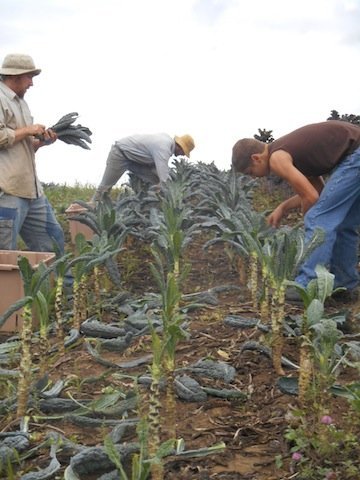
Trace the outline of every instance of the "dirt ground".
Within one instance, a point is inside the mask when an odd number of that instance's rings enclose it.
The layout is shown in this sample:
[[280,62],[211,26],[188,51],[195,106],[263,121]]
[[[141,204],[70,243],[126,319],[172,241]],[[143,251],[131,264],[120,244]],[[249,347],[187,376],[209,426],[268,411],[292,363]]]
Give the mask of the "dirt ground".
[[[277,387],[277,378],[270,359],[256,351],[242,350],[243,343],[250,340],[259,340],[264,334],[256,328],[238,329],[224,324],[224,318],[229,315],[240,315],[250,318],[259,318],[258,313],[253,311],[246,287],[240,284],[238,271],[232,266],[224,248],[218,245],[204,252],[201,239],[195,239],[185,258],[191,263],[191,270],[184,287],[187,293],[193,293],[224,285],[235,285],[242,288],[218,294],[218,305],[211,305],[190,312],[189,330],[190,338],[179,343],[177,350],[176,363],[178,367],[184,367],[204,358],[225,361],[236,369],[235,379],[228,386],[218,380],[201,378],[201,384],[217,388],[231,388],[239,390],[247,395],[247,399],[225,399],[209,396],[206,401],[197,403],[176,399],[176,429],[178,438],[183,438],[187,449],[198,449],[224,442],[227,446],[222,453],[196,458],[183,458],[168,457],[165,461],[165,479],[170,480],[211,480],[282,480],[295,478],[290,466],[289,446],[284,439],[284,432],[288,425],[286,418],[288,411],[297,406],[297,396],[283,394]],[[97,398],[110,383],[121,388],[132,385],[131,380],[120,380],[111,375],[94,383],[85,382],[79,387],[79,380],[100,375],[107,370],[89,355],[81,341],[61,358],[55,355],[49,356],[49,377],[54,381],[60,378],[74,379],[68,388],[74,398]],[[59,432],[67,438],[84,445],[102,445],[104,436],[108,431],[107,427],[80,427],[62,420],[35,421],[33,415],[30,420],[29,430],[36,435],[33,441],[34,446],[49,431]],[[126,288],[135,296],[156,288],[149,270],[149,259],[144,257],[128,275]],[[106,358],[117,363],[150,353],[150,337],[142,337],[122,354],[111,352],[104,354]],[[32,469],[36,466],[43,468],[49,463],[48,452],[39,451],[25,463],[25,468]],[[285,343],[284,355],[297,363],[297,350],[294,339],[288,338]],[[16,426],[16,420],[10,417],[1,419],[1,431],[9,431]],[[147,364],[143,366],[125,370],[127,374],[132,375],[147,371]],[[342,400],[333,397],[333,411],[343,408]],[[59,453],[58,457],[64,469],[69,461],[68,455]],[[299,308],[287,304],[287,314],[296,314],[302,312]],[[283,457],[283,465],[280,469],[274,464],[277,456]],[[286,375],[294,375],[294,371],[289,369]],[[130,441],[136,439],[129,436],[124,439]],[[358,306],[352,305],[354,315]],[[28,413],[32,415],[39,413],[33,410]],[[133,245],[134,253],[137,247]]]

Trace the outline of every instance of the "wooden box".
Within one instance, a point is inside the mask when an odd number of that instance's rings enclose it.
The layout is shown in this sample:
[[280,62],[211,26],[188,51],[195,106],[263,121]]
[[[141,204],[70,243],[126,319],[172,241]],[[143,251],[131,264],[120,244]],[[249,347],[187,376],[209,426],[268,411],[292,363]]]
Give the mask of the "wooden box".
[[91,240],[94,234],[92,229],[86,225],[76,220],[72,220],[72,216],[78,215],[87,210],[86,209],[75,203],[70,205],[65,212],[69,222],[69,226],[70,236],[72,244],[75,244],[75,238],[78,233],[82,233],[86,240]]
[[[21,255],[27,258],[33,268],[37,268],[42,261],[47,265],[54,261],[55,257],[55,253],[51,252],[37,252],[14,250],[0,250],[0,313],[1,315],[12,305],[24,296],[23,283],[18,265],[18,259]],[[21,309],[10,316],[5,323],[0,329],[1,332],[18,332],[21,328],[22,321],[21,314]]]

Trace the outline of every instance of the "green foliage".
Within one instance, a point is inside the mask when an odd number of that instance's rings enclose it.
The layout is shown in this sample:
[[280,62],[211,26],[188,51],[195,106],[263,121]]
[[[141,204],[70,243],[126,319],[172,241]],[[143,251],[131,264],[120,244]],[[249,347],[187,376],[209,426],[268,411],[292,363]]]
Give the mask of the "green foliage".
[[358,382],[353,382],[343,387],[343,395],[348,399],[349,403],[351,406],[351,410],[355,412],[355,417],[354,417],[357,421],[357,423],[360,423],[360,383]]
[[285,433],[285,437],[291,447],[290,452],[292,453],[296,452],[299,456],[293,458],[292,468],[296,473],[296,478],[304,480],[324,480],[325,476],[331,472],[338,475],[341,471],[342,477],[335,476],[332,478],[338,478],[355,480],[359,478],[360,470],[360,465],[359,458],[360,450],[358,440],[351,423],[346,424],[342,427],[337,425],[331,417],[325,416],[318,418],[313,416],[310,412],[305,412],[300,410],[294,412],[297,425],[287,429]]
[[[306,246],[302,230],[298,227],[273,230],[266,223],[265,212],[258,213],[252,207],[252,198],[255,182],[229,172],[221,172],[212,165],[190,165],[178,162],[173,173],[173,180],[158,194],[141,190],[137,193],[124,194],[115,206],[107,197],[93,209],[85,203],[94,193],[94,187],[65,188],[55,202],[62,212],[74,201],[83,202],[88,207],[85,216],[96,226],[93,241],[87,242],[81,234],[76,241],[77,256],[60,259],[54,268],[62,277],[68,269],[72,269],[76,280],[87,275],[94,266],[105,261],[119,251],[126,232],[135,232],[138,238],[151,240],[154,263],[150,267],[159,289],[161,297],[163,331],[151,329],[153,353],[152,376],[158,382],[166,368],[174,367],[176,343],[186,335],[182,327],[184,317],[180,308],[181,288],[190,268],[185,261],[185,250],[200,229],[216,233],[213,242],[222,241],[244,257],[255,256],[273,278],[273,288],[283,287],[293,275],[297,267],[318,244],[321,234]],[[287,438],[294,451],[303,451],[303,460],[297,478],[321,478],[332,468],[329,462],[344,445],[345,454],[341,465],[357,479],[358,466],[349,453],[352,447],[357,456],[359,452],[354,442],[354,434],[351,428],[321,428],[321,434],[312,426],[319,423],[304,415],[300,427],[288,429]],[[321,373],[330,379],[345,353],[338,347],[341,336],[335,321],[324,317],[324,301],[333,291],[333,277],[319,268],[317,282],[310,282],[306,290],[297,285],[304,301],[308,339],[317,367]],[[146,420],[140,420],[138,432],[140,453],[133,455],[131,480],[144,480],[149,477],[151,465],[173,451],[173,438],[159,446],[156,455],[149,456],[149,426]],[[33,293],[41,311],[46,312],[46,295],[43,291],[49,271],[34,273],[29,265],[21,261],[26,297],[16,306],[21,307],[33,300]],[[82,408],[81,412],[100,411],[113,404],[120,398],[119,393],[111,393]],[[105,448],[123,479],[127,478],[118,452],[110,438],[105,437]],[[358,416],[360,409],[360,395],[358,386],[352,385],[347,393],[352,410]],[[212,449],[201,449],[197,452],[186,452],[180,442],[175,453],[183,458],[211,453]],[[55,196],[55,187],[47,186],[47,194]],[[131,268],[135,270],[139,264],[134,261]],[[259,133],[270,133],[259,129]]]
[[187,275],[190,267],[186,265],[182,266],[180,262],[186,245],[190,242],[194,233],[194,226],[187,227],[186,222],[191,216],[191,207],[184,205],[184,185],[176,182],[170,182],[164,193],[165,197],[161,205],[161,212],[163,216],[157,218],[156,234],[152,251],[156,265],[149,265],[153,275],[159,287],[162,300],[163,344],[168,358],[173,361],[175,354],[175,348],[179,339],[185,335],[181,327],[183,316],[178,309],[181,298],[180,285]]
[[84,209],[83,211],[77,215],[73,215],[71,218],[86,225],[97,234],[100,235],[104,232],[106,232],[109,238],[114,237],[122,233],[125,227],[118,220],[116,210],[113,202],[109,194],[105,193],[101,195],[101,199],[94,204],[90,204],[79,199],[74,202]]
[[254,137],[256,139],[265,143],[272,143],[274,140],[274,138],[272,134],[272,130],[261,129],[259,128],[258,130],[259,134],[255,134]]
[[150,219],[152,224],[151,229],[153,237],[153,252],[158,258],[157,263],[164,261],[164,267],[167,272],[172,272],[178,277],[182,268],[180,264],[186,247],[191,241],[197,230],[197,226],[189,224],[189,220],[193,214],[191,205],[186,204],[184,190],[187,187],[179,182],[170,182],[164,189],[164,198],[161,203],[158,211],[153,211]]
[[[65,212],[71,204],[75,203],[79,200],[88,203],[95,193],[96,189],[96,185],[87,184],[83,184],[76,182],[74,185],[60,184],[53,183],[43,184],[44,192],[53,208],[58,219],[65,233],[67,234],[69,229],[68,222],[68,218]],[[111,194],[111,198],[116,198],[121,189],[117,188],[113,188]]]
[[315,364],[320,375],[327,380],[328,386],[333,383],[334,376],[338,367],[342,364],[343,353],[342,349],[338,342],[343,337],[343,333],[338,329],[336,321],[326,318],[320,318],[317,322],[313,322],[310,327],[311,333],[311,346],[313,353]]
[[60,184],[50,183],[48,184],[43,184],[44,192],[55,211],[56,214],[64,217],[65,212],[68,207],[78,199],[85,201],[89,201],[96,191],[96,186],[88,184],[83,185],[79,183],[75,183],[73,186],[65,184]]
[[75,239],[76,245],[77,256],[69,261],[66,269],[71,269],[72,272],[76,281],[80,281],[82,277],[92,271],[95,266],[103,264],[110,258],[120,252],[122,248],[115,245],[108,239],[106,232],[103,232],[102,236],[94,235],[93,241],[86,241],[84,235],[78,234]]
[[[308,320],[309,325],[316,322],[323,314],[325,300],[333,294],[336,290],[333,289],[334,285],[334,275],[329,272],[324,266],[318,265],[315,269],[317,277],[309,282],[306,288],[294,281],[288,281],[286,285],[295,287],[298,291],[302,299],[305,308],[309,309],[306,317]],[[313,302],[314,300],[318,300],[318,302]]]
[[[64,214],[66,209],[73,203],[79,200],[86,202],[90,200],[96,191],[96,186],[89,184],[82,184],[77,182],[73,185],[50,183],[46,184],[42,184],[45,193],[49,201],[57,214]],[[113,188],[111,194],[111,198],[116,198],[121,189],[119,188]]]
[[114,444],[111,439],[112,438],[108,435],[107,435],[104,440],[104,444],[105,450],[109,458],[114,464],[118,470],[120,477],[118,477],[122,480],[129,480],[129,478],[126,473],[123,466],[121,461],[121,457],[119,453],[116,449]]
[[126,473],[121,460],[121,457],[109,435],[106,436],[104,440],[104,446],[107,454],[118,470],[120,480],[147,480],[150,474],[152,465],[160,463],[162,459],[174,452],[174,440],[167,440],[160,445],[154,457],[149,457],[148,448],[148,438],[149,432],[148,425],[145,419],[140,419],[137,428],[137,432],[139,443],[139,452],[132,455],[132,467],[130,476]]
[[348,114],[344,114],[340,115],[337,110],[331,110],[330,118],[329,116],[326,120],[334,120],[345,121],[356,125],[360,125],[360,115]]
[[[49,277],[54,268],[54,264],[47,267],[42,263],[35,269],[32,267],[27,257],[21,255],[18,260],[18,264],[23,284],[24,293],[24,297],[15,302],[0,316],[0,326],[4,324],[7,319],[14,313],[22,308],[26,305],[33,304],[36,300],[36,298],[42,287],[43,289],[42,295],[45,296],[46,301],[50,302],[53,297],[53,292],[50,290]],[[39,308],[42,302],[39,298]],[[42,308],[44,311],[44,304]]]
[[13,463],[18,462],[16,463],[20,464],[20,458],[19,454],[15,448],[12,451],[12,455],[3,456],[2,459],[3,461],[0,461],[0,474],[5,473],[6,475],[6,479],[9,480],[15,480],[16,478],[13,466]]
[[316,230],[313,237],[309,242],[305,242],[304,233],[302,229],[297,227],[293,228],[286,227],[275,231],[274,234],[266,237],[263,250],[264,259],[271,274],[275,282],[279,284],[294,277],[299,267],[319,245],[323,242],[324,236],[324,232],[319,229]]
[[194,450],[185,450],[185,444],[183,439],[179,439],[176,444],[176,455],[183,458],[191,457],[196,458],[223,452],[226,448],[226,444],[224,442],[220,442],[210,447],[206,447]]

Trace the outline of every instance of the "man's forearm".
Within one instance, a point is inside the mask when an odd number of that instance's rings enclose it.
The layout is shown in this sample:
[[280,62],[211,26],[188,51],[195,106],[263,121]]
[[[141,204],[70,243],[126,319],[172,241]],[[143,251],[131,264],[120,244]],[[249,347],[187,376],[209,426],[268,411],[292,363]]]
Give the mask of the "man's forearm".
[[33,125],[29,125],[15,130],[15,139],[14,143],[21,141],[30,136],[40,135],[44,135],[45,131],[45,126],[39,124],[35,124]]
[[301,208],[301,199],[299,195],[295,195],[282,202],[280,205],[285,213],[289,212],[291,210]]

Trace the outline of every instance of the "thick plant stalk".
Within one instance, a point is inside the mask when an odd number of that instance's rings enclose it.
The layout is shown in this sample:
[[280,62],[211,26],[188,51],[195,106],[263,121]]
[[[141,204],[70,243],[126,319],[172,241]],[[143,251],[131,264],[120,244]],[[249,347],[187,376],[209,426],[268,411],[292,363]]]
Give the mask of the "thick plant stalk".
[[74,295],[73,300],[73,326],[75,329],[80,330],[81,319],[80,302],[81,293],[80,288],[80,282],[75,279],[74,278],[73,291]]
[[36,294],[33,304],[35,308],[36,313],[38,316],[40,322],[39,335],[39,353],[40,361],[39,359],[40,369],[40,376],[43,377],[47,369],[47,355],[49,343],[47,333],[48,335],[49,312],[49,308],[48,299],[40,289]]
[[265,279],[264,284],[264,294],[260,304],[260,316],[262,323],[266,324],[270,323],[270,305],[271,299],[270,294],[270,290],[268,282]]
[[310,346],[306,337],[302,335],[301,340],[300,349],[299,370],[299,374],[298,387],[299,395],[298,393],[300,404],[304,405],[308,394],[312,379],[313,375],[313,364]]
[[285,291],[284,286],[282,286],[277,289],[273,289],[272,300],[271,318],[272,330],[272,349],[273,365],[275,370],[278,375],[284,375],[281,363],[284,339],[283,334],[284,307]]
[[[160,436],[161,432],[161,413],[160,386],[161,370],[158,365],[153,363],[151,370],[152,374],[152,380],[150,388],[149,408],[148,417],[149,428],[148,447],[149,457],[154,459],[161,445],[161,440]],[[151,475],[152,480],[163,480],[164,470],[162,463],[154,463],[151,467]]]
[[250,261],[249,265],[250,271],[250,286],[251,298],[253,306],[253,308],[257,310],[259,305],[258,304],[258,262],[256,254],[254,252],[250,253]]
[[88,275],[84,273],[81,277],[79,284],[79,308],[78,306],[80,320],[80,324],[84,321],[86,320],[87,316],[88,305],[87,304],[87,287]]
[[181,296],[179,286],[179,279],[175,273],[168,273],[165,287],[163,293],[163,318],[165,349],[162,363],[165,374],[166,380],[165,414],[164,419],[166,424],[169,438],[176,440],[176,409],[174,383],[176,361],[175,359],[177,342],[181,337],[181,329],[180,324],[182,319],[179,309],[179,303]]
[[180,258],[176,256],[174,259],[174,263],[173,272],[175,279],[176,280],[178,280],[180,273]]
[[165,412],[165,417],[167,433],[168,438],[176,439],[176,409],[175,394],[174,383],[175,373],[174,375],[175,367],[175,362],[174,358],[168,358],[164,360],[164,366],[166,382]]
[[94,300],[97,310],[99,317],[101,317],[101,312],[102,314],[101,307],[101,296],[100,292],[101,290],[100,283],[101,269],[99,265],[95,265],[93,273],[94,283]]
[[303,405],[305,404],[313,376],[314,372],[313,358],[310,343],[309,344],[310,337],[310,333],[308,325],[309,322],[306,313],[304,313],[302,327],[302,334],[300,338],[299,357],[299,366],[298,389],[298,393],[300,404]]
[[62,322],[62,310],[63,288],[64,278],[61,274],[57,278],[56,288],[55,295],[55,303],[54,307],[55,311],[56,327],[56,334],[57,338],[59,355],[64,357],[65,353],[64,336],[65,338]]
[[23,322],[21,334],[21,352],[22,350],[19,372],[19,376],[17,396],[17,417],[19,418],[26,415],[27,405],[31,380],[32,359],[31,352],[32,324],[32,302],[28,302],[24,307],[22,316]]
[[300,338],[299,357],[299,366],[298,389],[298,393],[300,404],[303,405],[305,404],[307,398],[314,373],[314,368],[313,357],[310,343],[310,337],[309,320],[306,313],[304,313],[302,325],[302,334]]
[[82,322],[86,319],[87,313],[87,290],[86,292],[87,275],[81,275],[80,281],[74,280],[73,292],[74,290],[73,311],[73,327],[78,330],[79,330]]
[[266,266],[265,262],[264,262],[261,269],[264,292],[260,303],[260,316],[262,323],[267,324],[270,322],[271,315],[270,314],[271,295],[270,290],[270,280]]
[[39,347],[40,357],[40,377],[43,377],[48,369],[48,359],[47,354],[49,346],[49,343],[47,335],[47,327],[43,325],[40,329]]
[[132,480],[142,479],[145,480],[150,471],[150,465],[145,463],[147,459],[149,459],[148,449],[149,439],[149,431],[148,414],[147,410],[148,406],[148,395],[144,391],[140,391],[136,382],[134,387],[137,393],[138,400],[137,405],[137,409],[139,420],[136,431],[140,448],[139,453],[135,453],[132,457]]
[[[161,373],[165,373],[166,381],[165,416],[163,420],[166,424],[171,441],[176,438],[174,379],[175,365],[175,354],[177,341],[183,336],[181,325],[182,318],[179,307],[181,297],[180,284],[184,279],[188,270],[181,265],[181,257],[185,244],[185,235],[182,224],[186,216],[182,203],[177,204],[171,194],[168,199],[163,202],[164,221],[161,230],[161,240],[158,247],[153,249],[154,256],[157,263],[158,269],[153,266],[152,270],[161,290],[163,331],[162,339],[153,331],[153,344],[154,358],[152,370],[153,383],[152,398],[150,402],[149,417],[149,437],[151,441],[149,448],[150,458],[156,456],[160,446],[160,426],[164,427],[159,417],[160,411],[160,392],[157,391]],[[163,465],[156,461],[151,467],[152,479],[159,480],[163,478]],[[167,264],[164,269],[163,259],[167,259]]]

